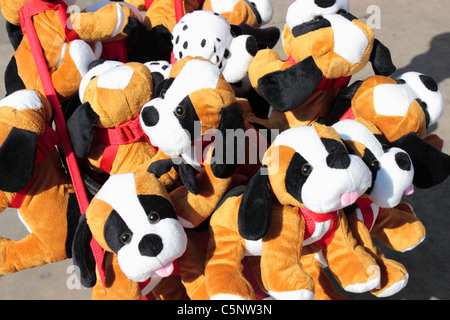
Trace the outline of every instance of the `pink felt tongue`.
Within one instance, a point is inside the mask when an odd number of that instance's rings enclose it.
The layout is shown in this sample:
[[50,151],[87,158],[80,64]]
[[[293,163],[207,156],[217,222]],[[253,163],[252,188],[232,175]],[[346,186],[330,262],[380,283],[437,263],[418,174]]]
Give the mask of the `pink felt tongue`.
[[358,193],[357,191],[353,191],[348,193],[342,194],[340,200],[342,205],[345,207],[349,206],[356,202],[356,201],[358,198]]
[[412,184],[405,190],[404,194],[407,195],[412,195],[414,192],[414,185]]
[[155,273],[159,276],[163,278],[170,276],[173,272],[174,270],[174,266],[172,262],[170,262],[161,268],[155,271]]

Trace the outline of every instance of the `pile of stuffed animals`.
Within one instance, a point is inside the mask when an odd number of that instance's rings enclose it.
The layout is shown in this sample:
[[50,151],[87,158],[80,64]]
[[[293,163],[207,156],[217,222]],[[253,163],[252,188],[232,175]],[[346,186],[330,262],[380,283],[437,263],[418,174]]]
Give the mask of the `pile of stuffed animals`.
[[[232,300],[277,299],[309,300],[348,299],[336,290],[330,276],[346,292],[358,293],[369,292],[380,298],[395,295],[408,284],[407,267],[385,256],[373,239],[400,253],[415,249],[426,237],[425,227],[402,197],[413,194],[414,187],[429,188],[443,182],[450,173],[450,156],[442,152],[443,142],[437,135],[427,133],[427,128],[439,121],[445,103],[436,83],[430,76],[410,71],[396,79],[390,77],[395,70],[389,49],[376,39],[368,25],[351,14],[349,0],[293,0],[287,12],[284,30],[266,26],[275,12],[270,0],[154,0],[100,1],[78,12],[68,12],[69,0],[1,0],[0,5],[15,52],[5,72],[6,97],[0,101],[0,189],[1,209],[16,208],[31,234],[19,241],[0,239],[0,274],[5,274],[72,258],[81,284],[92,289],[92,299]],[[375,74],[364,81],[350,82],[369,63]],[[74,154],[82,180],[72,177],[67,152]],[[281,40],[286,61],[272,48]],[[55,124],[57,109],[64,115],[64,125]],[[80,189],[89,200],[87,208],[80,205]],[[58,104],[49,98],[48,87],[53,87]],[[69,137],[71,149],[63,147]]]

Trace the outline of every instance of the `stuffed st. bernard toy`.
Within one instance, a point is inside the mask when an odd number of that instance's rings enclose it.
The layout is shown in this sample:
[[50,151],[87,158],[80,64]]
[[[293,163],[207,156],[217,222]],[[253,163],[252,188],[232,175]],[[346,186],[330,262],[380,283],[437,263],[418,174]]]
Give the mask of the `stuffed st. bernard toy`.
[[376,126],[391,146],[398,147],[407,152],[413,162],[415,171],[414,178],[414,185],[420,188],[428,188],[439,184],[450,175],[450,156],[441,151],[444,142],[436,135],[426,135],[428,127],[437,123],[443,112],[444,104],[443,97],[434,79],[429,76],[415,72],[408,72],[396,79],[380,76],[374,76],[362,81],[358,81],[344,90],[337,96],[327,120],[328,124],[332,125],[340,120],[351,119],[366,121]]
[[[254,127],[244,120],[243,113],[232,89],[216,66],[204,59],[187,57],[173,65],[169,77],[161,88],[160,96],[147,103],[142,109],[140,117],[142,126],[152,145],[158,148],[166,159],[152,163],[149,170],[158,176],[164,173],[174,165],[180,168],[180,173],[186,169],[190,171],[195,169],[199,171],[194,180],[183,181],[184,185],[170,192],[176,211],[184,226],[189,228],[197,226],[210,216],[218,203],[233,184],[244,184],[259,168],[260,162],[257,156],[258,145],[267,146],[267,142]],[[246,139],[251,135],[255,139]]]
[[[380,270],[373,257],[359,245],[349,229],[342,209],[353,204],[370,187],[372,174],[368,168],[358,156],[348,154],[344,144],[333,128],[315,123],[311,126],[291,128],[278,136],[266,153],[263,162],[264,167],[252,178],[247,188],[230,190],[229,197],[213,215],[210,222],[211,238],[205,272],[208,293],[213,297],[242,297],[248,299],[253,297],[252,290],[240,273],[240,262],[244,255],[261,255],[261,277],[266,290],[271,296],[283,299],[308,297],[303,290],[311,290],[309,279],[301,271],[300,257],[302,246],[316,246],[322,248],[326,260],[334,276],[345,289],[352,292],[364,292],[375,288],[379,283]],[[225,277],[227,281],[218,281]]]
[[[78,278],[85,287],[93,287],[92,296],[93,300],[106,299],[122,299],[137,300],[151,296],[151,292],[157,297],[168,299],[189,299],[189,297],[200,299],[205,297],[202,262],[194,264],[195,248],[188,245],[188,238],[176,215],[173,205],[165,188],[155,176],[146,172],[111,175],[91,202],[87,211],[80,219],[73,245],[73,254],[74,262],[79,268]],[[105,262],[103,267],[105,272],[105,287],[96,274],[97,267],[91,259],[91,253],[89,243],[93,236],[105,251]],[[182,284],[183,279],[188,279],[186,287]],[[194,279],[194,271],[198,272]],[[193,265],[199,269],[194,270]]]
[[[37,14],[32,17],[34,26],[50,73],[52,82],[60,101],[64,101],[71,97],[77,92],[82,76],[88,71],[88,67],[91,62],[100,56],[101,52],[100,42],[110,39],[118,39],[128,37],[124,31],[128,23],[130,17],[135,17],[133,10],[127,5],[116,2],[110,4],[95,12],[87,12],[67,14],[67,4],[63,1],[57,0],[53,1],[33,0],[27,2],[21,9],[20,17],[26,18],[30,14],[34,14],[34,10],[39,9]],[[7,77],[5,85],[8,93],[13,92],[19,88],[33,89],[44,93],[43,85],[40,80],[38,70],[30,46],[29,35],[25,33],[6,71]]]
[[2,237],[0,241],[0,274],[11,273],[46,264],[61,261],[71,257],[71,245],[80,214],[80,211],[71,181],[62,164],[56,147],[59,143],[59,136],[49,125],[52,118],[52,109],[46,98],[36,91],[28,90],[19,90],[0,101],[0,142],[0,212],[9,207],[18,209],[19,216],[31,234],[20,240],[16,241],[8,239]]
[[[163,68],[170,69],[170,65],[166,62],[162,61],[143,64],[135,62],[125,63],[99,60],[92,64],[90,69],[83,78],[80,85],[79,94],[80,101],[84,103],[76,108],[68,119],[67,124],[75,154],[81,159],[85,160],[89,169],[100,174],[105,173],[109,175],[113,174],[146,171],[158,150],[150,144],[140,124],[139,115],[144,104],[154,98],[155,86],[164,79]],[[167,186],[171,185],[175,178],[165,174]]]
[[286,17],[286,25],[283,31],[283,48],[288,59],[284,62],[274,50],[260,50],[253,60],[249,70],[249,74],[252,85],[269,103],[273,108],[271,115],[273,126],[283,130],[290,127],[301,125],[307,125],[313,121],[326,116],[338,92],[347,86],[351,77],[365,67],[370,60],[377,74],[389,75],[395,71],[388,49],[375,39],[373,30],[365,23],[349,13],[350,5],[348,0],[319,1],[307,0],[297,0],[288,9]]

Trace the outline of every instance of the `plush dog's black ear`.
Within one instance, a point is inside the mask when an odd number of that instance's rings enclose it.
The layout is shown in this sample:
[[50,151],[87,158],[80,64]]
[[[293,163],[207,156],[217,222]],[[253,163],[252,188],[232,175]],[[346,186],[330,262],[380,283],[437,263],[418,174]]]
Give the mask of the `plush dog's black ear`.
[[242,114],[238,104],[236,103],[222,109],[220,123],[219,121],[218,131],[215,137],[215,145],[212,158],[211,168],[214,176],[223,179],[231,177],[235,173],[238,168],[240,163],[244,160],[246,144],[245,137],[245,126]]
[[91,232],[87,223],[86,215],[85,214],[80,217],[78,226],[74,236],[72,247],[72,252],[73,262],[76,267],[76,274],[82,285],[87,288],[92,288],[96,283],[96,265],[94,257],[91,248],[90,242],[92,238]]
[[148,168],[147,171],[153,174],[158,178],[167,173],[174,167],[178,172],[181,180],[183,184],[188,190],[190,192],[197,195],[199,192],[195,177],[196,173],[194,168],[190,165],[186,163],[181,159],[177,159],[181,163],[177,163],[172,159],[164,159],[153,162]]
[[379,40],[375,39],[374,42],[374,46],[371,55],[370,60],[372,64],[373,69],[376,75],[389,76],[395,72],[396,68],[392,60],[391,54],[388,48],[382,44]]
[[257,28],[249,25],[245,23],[242,23],[237,26],[233,26],[232,29],[233,32],[236,36],[241,35],[250,35],[254,37],[258,45],[258,50],[261,50],[269,48],[271,49],[277,44],[280,37],[280,31],[277,27]]
[[278,71],[267,74],[258,80],[258,87],[261,94],[275,109],[281,112],[290,111],[304,103],[312,94],[316,89],[322,78],[322,72],[317,66],[313,58],[309,57],[282,71]]
[[17,192],[23,189],[28,183],[31,180],[34,169],[37,149],[38,136],[36,133],[26,130],[16,128],[12,128],[8,135],[0,147],[0,190],[7,192]]
[[256,175],[252,177],[244,194],[239,208],[238,219],[238,226],[241,237],[248,240],[258,240],[264,237],[268,232],[270,227],[272,215],[272,202],[268,185],[268,175],[261,171],[266,168],[265,166],[260,169]]
[[327,125],[331,126],[332,125],[340,121],[341,117],[349,110],[351,106],[351,102],[356,93],[361,86],[364,81],[356,81],[351,85],[339,92],[333,104],[327,117]]
[[85,102],[74,111],[67,121],[67,126],[71,141],[73,146],[74,152],[76,156],[82,158],[87,156],[91,148],[94,137],[94,133],[95,125],[99,119],[99,116],[94,112],[89,103],[90,102]]
[[409,155],[412,161],[414,168],[414,178],[413,182],[415,186],[424,189],[435,186],[447,179],[450,174],[450,156],[440,150],[416,135],[415,133],[411,133],[392,143],[392,146],[400,148],[406,151]]

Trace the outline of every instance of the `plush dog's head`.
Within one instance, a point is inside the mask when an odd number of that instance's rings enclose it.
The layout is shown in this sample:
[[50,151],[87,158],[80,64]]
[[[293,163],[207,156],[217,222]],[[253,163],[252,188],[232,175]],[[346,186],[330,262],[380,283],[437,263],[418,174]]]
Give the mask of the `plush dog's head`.
[[173,50],[175,59],[180,60],[186,56],[201,57],[210,61],[219,68],[228,82],[232,83],[240,81],[246,76],[250,64],[258,48],[256,41],[252,36],[247,35],[233,36],[231,27],[227,20],[219,14],[208,11],[199,10],[187,14],[175,25],[172,35]]
[[0,190],[8,192],[17,192],[23,189],[30,180],[34,170],[38,139],[43,136],[50,121],[52,116],[52,109],[46,98],[38,92],[30,90],[20,90],[0,100]]
[[79,266],[81,272],[80,277],[83,284],[89,287],[95,284],[95,269],[89,261],[89,242],[92,235],[104,250],[117,254],[120,268],[129,279],[140,282],[147,280],[149,277],[157,275],[163,277],[170,275],[173,268],[173,261],[180,257],[186,249],[187,239],[184,229],[178,221],[172,204],[165,188],[152,174],[144,172],[142,173],[135,173],[112,175],[103,186],[92,201],[85,215],[81,218],[74,242],[73,251],[75,264]]
[[403,195],[409,195],[413,193],[414,189],[413,185],[414,169],[412,162],[408,154],[400,148],[390,147],[380,131],[372,124],[367,122],[364,124],[355,120],[344,120],[333,125],[333,127],[351,150],[363,160],[372,172],[372,186],[367,191],[368,197],[379,206],[385,208],[392,208],[399,204],[402,199]]
[[246,226],[245,230],[241,230],[246,239],[260,239],[267,231],[270,224],[272,205],[269,185],[277,200],[283,205],[306,208],[317,213],[327,213],[344,208],[353,204],[370,187],[372,175],[369,169],[359,157],[348,153],[345,145],[335,130],[331,127],[315,123],[311,126],[294,127],[279,134],[267,151],[263,159],[263,167],[250,181],[243,197],[239,212],[240,226]]
[[293,57],[295,61],[301,61],[309,57],[313,57],[316,64],[326,78],[337,78],[351,75],[357,73],[369,62],[374,43],[374,32],[369,26],[349,13],[350,5],[348,0],[319,1],[315,0],[296,0],[288,9],[286,17],[286,25],[283,32],[283,44],[286,55]]
[[350,108],[356,118],[361,118],[373,123],[385,136],[391,142],[396,140],[411,132],[415,133],[419,136],[423,136],[429,126],[437,122],[443,111],[444,104],[442,95],[439,90],[436,83],[431,77],[418,73],[408,73],[403,75],[397,80],[381,76],[373,76],[364,81],[358,81],[340,93],[330,113],[330,124],[338,121],[340,116]]
[[[232,89],[216,66],[204,59],[187,57],[173,65],[170,75],[162,89],[160,96],[145,104],[141,112],[141,124],[151,143],[167,155],[173,157],[184,155],[190,152],[193,142],[201,138],[208,130],[222,132],[221,141],[224,145],[222,150],[226,150],[226,144],[231,142],[226,140],[227,130],[244,129],[244,121],[234,93]],[[217,163],[216,169],[222,166]]]
[[255,0],[251,1],[243,0],[206,0],[203,5],[203,10],[213,11],[222,15],[232,24],[238,25],[244,23],[255,27],[259,27],[267,23],[272,19],[274,12],[272,4],[270,0]]
[[75,153],[78,157],[86,157],[90,150],[95,136],[94,131],[95,128],[112,128],[117,127],[127,122],[137,118],[143,105],[153,98],[154,88],[154,84],[152,74],[149,68],[144,64],[133,62],[124,64],[120,62],[99,60],[91,65],[91,68],[83,78],[81,82],[79,93],[80,100],[83,104],[76,109],[68,121],[68,127]]

